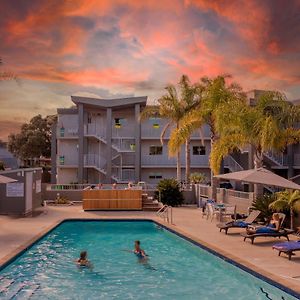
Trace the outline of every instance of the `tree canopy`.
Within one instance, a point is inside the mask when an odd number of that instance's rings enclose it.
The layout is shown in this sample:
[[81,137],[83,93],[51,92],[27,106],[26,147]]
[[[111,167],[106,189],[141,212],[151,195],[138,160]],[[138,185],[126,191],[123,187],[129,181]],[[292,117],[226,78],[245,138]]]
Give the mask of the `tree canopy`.
[[31,119],[29,123],[26,123],[22,125],[20,133],[14,134],[9,135],[8,142],[8,147],[9,151],[13,153],[17,157],[22,160],[33,159],[41,157],[50,157],[51,153],[51,127],[57,116],[46,116],[44,119],[41,115],[37,115]]

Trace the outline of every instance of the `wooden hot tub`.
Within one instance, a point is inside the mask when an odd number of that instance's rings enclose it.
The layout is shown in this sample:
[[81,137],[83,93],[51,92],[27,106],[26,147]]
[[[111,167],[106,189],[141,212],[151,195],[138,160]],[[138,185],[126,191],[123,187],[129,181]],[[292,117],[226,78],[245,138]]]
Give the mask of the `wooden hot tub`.
[[83,190],[83,209],[86,210],[142,210],[142,190],[131,190],[133,189],[127,190],[124,189],[120,190]]

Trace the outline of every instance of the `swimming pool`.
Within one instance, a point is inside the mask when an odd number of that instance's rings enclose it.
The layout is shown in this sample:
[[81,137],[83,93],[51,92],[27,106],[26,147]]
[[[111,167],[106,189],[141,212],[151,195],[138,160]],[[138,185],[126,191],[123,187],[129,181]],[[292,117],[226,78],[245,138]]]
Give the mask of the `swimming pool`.
[[[49,233],[0,271],[0,299],[52,299],[225,299],[298,299],[292,296],[211,253],[193,244],[150,221],[73,221],[65,221]],[[133,249],[134,240],[139,240],[149,256],[149,264],[141,264],[135,255],[122,250]],[[81,250],[87,250],[89,258],[94,266],[92,270],[84,268],[78,268],[74,262]]]

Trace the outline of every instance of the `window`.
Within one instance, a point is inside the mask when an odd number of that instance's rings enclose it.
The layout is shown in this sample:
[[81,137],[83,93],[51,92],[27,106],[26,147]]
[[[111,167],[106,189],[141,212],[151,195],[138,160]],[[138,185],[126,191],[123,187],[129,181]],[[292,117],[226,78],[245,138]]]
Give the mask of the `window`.
[[152,117],[148,119],[151,120],[152,124],[152,127],[155,129],[159,129],[160,127],[160,118],[156,117]]
[[150,173],[149,175],[149,179],[162,179],[162,174],[160,173]]
[[115,128],[121,128],[124,124],[126,120],[125,118],[115,118],[114,121],[115,125],[114,123]]
[[193,146],[193,155],[204,155],[206,154],[206,150],[205,146]]
[[150,146],[149,151],[149,155],[162,155],[163,149],[163,147],[161,146]]

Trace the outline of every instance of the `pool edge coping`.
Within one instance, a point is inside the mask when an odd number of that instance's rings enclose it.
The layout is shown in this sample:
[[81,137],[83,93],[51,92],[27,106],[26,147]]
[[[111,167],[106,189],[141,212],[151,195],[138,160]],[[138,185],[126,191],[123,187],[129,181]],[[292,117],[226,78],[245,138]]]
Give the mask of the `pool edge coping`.
[[17,247],[9,254],[0,259],[0,271],[6,267],[48,234],[52,232],[57,227],[65,222],[72,221],[141,221],[149,221],[161,226],[165,229],[202,249],[203,249],[223,260],[239,268],[255,277],[260,279],[277,288],[299,299],[300,299],[300,284],[292,283],[279,276],[275,275],[252,264],[234,255],[204,241],[184,231],[173,224],[166,223],[159,219],[150,217],[136,218],[132,217],[128,218],[125,217],[119,218],[108,217],[110,218],[64,218],[56,221],[44,229],[26,242]]

